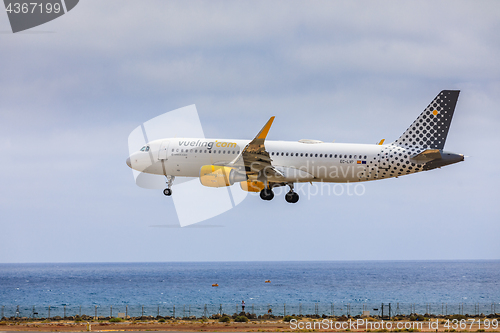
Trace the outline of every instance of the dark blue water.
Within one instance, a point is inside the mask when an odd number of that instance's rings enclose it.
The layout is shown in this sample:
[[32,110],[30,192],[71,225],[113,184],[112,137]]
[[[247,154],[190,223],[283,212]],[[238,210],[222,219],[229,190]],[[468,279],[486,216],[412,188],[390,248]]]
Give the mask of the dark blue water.
[[[310,304],[318,302],[324,304],[368,303],[375,304],[383,302],[424,304],[431,303],[442,304],[476,303],[487,304],[500,302],[500,261],[399,261],[339,262],[224,262],[202,263],[135,263],[61,264],[0,264],[0,304],[10,308],[18,304],[43,306],[110,305],[121,306],[125,304],[136,305],[140,304],[169,306],[175,304],[237,304],[244,300],[249,304]],[[212,283],[218,283],[219,287],[212,287]]]

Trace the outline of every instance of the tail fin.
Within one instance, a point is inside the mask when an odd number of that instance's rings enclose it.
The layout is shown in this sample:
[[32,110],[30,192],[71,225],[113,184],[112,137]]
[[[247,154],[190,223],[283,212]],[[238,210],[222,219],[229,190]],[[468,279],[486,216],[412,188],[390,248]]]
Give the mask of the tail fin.
[[392,144],[403,147],[419,147],[431,149],[443,149],[447,136],[459,94],[460,90],[442,90],[436,97],[405,132]]

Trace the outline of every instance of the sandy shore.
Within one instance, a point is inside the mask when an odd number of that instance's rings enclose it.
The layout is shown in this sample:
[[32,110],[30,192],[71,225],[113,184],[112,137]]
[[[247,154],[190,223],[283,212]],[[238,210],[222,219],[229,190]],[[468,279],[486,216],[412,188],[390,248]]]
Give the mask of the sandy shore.
[[[328,319],[310,319],[304,318],[296,321],[288,322],[281,320],[254,320],[244,323],[233,322],[227,323],[222,323],[215,320],[183,320],[160,322],[156,321],[142,322],[122,322],[118,323],[102,322],[89,322],[91,331],[180,331],[229,332],[271,332],[294,331],[305,332],[315,331],[389,332],[436,332],[436,326],[438,332],[500,332],[499,328],[485,328],[484,323],[479,326],[478,319],[474,318],[474,324],[470,319],[465,328],[458,326],[455,330],[451,327],[445,327],[447,321],[441,320],[421,322],[399,321],[373,321],[362,324],[356,323],[356,319],[341,322]],[[68,332],[87,331],[87,322],[21,322],[5,321],[0,323],[0,331],[53,331]],[[390,323],[392,329],[385,328]]]

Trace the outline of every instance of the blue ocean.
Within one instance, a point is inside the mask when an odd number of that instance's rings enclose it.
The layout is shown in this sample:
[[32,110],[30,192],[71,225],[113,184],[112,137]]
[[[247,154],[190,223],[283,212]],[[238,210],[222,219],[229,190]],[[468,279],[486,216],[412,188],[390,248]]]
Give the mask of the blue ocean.
[[175,313],[179,316],[196,315],[203,311],[211,313],[223,312],[232,313],[241,311],[241,302],[245,301],[246,311],[262,312],[274,307],[274,313],[328,312],[337,313],[359,312],[364,309],[379,310],[382,303],[391,303],[393,314],[397,309],[402,313],[420,309],[421,313],[428,312],[450,312],[480,312],[500,311],[500,260],[488,261],[363,261],[321,262],[210,262],[168,263],[102,263],[48,264],[0,264],[0,304],[4,316],[10,316],[16,311],[27,316],[36,311],[41,316],[45,316],[49,306],[52,315],[85,313],[107,315],[118,312],[126,312],[130,315],[171,315]]

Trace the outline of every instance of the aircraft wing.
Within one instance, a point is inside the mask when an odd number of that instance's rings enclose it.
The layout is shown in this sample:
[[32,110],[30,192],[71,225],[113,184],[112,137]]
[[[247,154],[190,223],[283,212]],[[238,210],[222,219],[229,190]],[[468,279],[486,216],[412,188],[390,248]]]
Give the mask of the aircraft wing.
[[[248,144],[245,147],[237,158],[229,164],[244,169],[246,174],[251,178],[262,180],[262,177],[267,176],[283,176],[283,174],[272,166],[270,155],[265,148],[265,140],[275,117],[273,116],[268,121],[254,139]],[[264,170],[264,173],[260,172]]]

